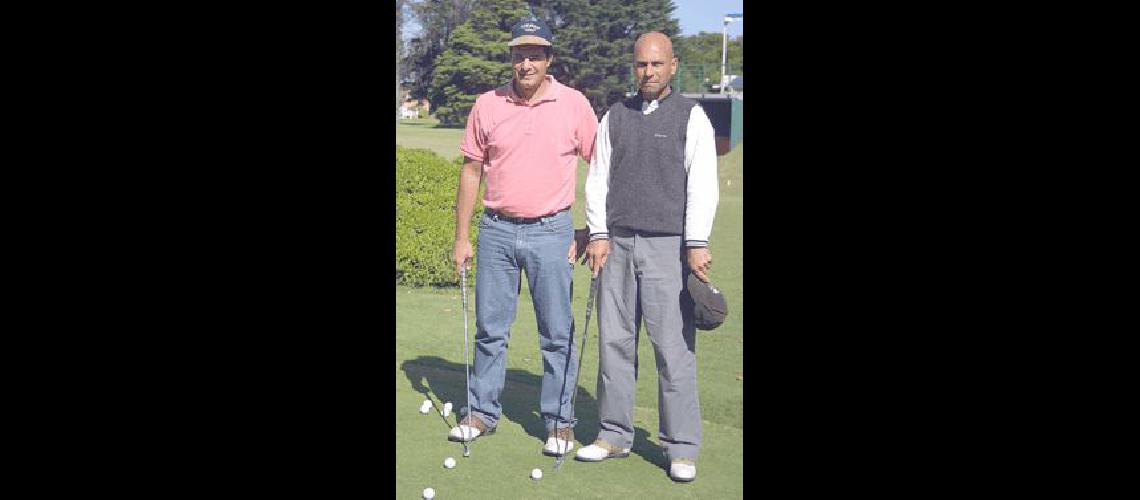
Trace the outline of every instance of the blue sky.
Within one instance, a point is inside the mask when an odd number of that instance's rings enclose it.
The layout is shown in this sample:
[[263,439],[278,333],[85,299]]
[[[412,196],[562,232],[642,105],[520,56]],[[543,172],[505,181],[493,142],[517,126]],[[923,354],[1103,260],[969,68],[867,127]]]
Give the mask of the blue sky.
[[[682,35],[686,36],[695,34],[701,31],[717,33],[722,33],[724,13],[744,13],[743,0],[673,0],[676,7],[672,15],[679,20]],[[743,34],[744,18],[728,24],[728,33],[729,39]]]

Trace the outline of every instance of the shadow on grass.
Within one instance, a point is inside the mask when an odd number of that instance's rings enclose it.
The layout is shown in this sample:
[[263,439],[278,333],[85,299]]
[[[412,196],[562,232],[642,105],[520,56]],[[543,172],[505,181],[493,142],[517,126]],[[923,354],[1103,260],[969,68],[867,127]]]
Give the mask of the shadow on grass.
[[[459,410],[466,405],[464,365],[433,356],[423,356],[405,361],[400,366],[414,389],[436,404],[436,413],[444,422],[440,429],[440,439],[444,438],[448,429],[455,425]],[[526,433],[542,443],[546,442],[547,434],[543,420],[538,410],[541,385],[541,377],[530,372],[518,369],[507,369],[505,386],[500,396],[503,416],[521,425]],[[575,428],[575,439],[583,445],[591,443],[597,438],[599,424],[597,401],[589,391],[579,385],[575,413],[579,421]],[[649,432],[635,425],[635,436],[632,452],[668,472],[669,464],[662,448],[648,439]],[[451,419],[442,418],[438,402],[453,402]]]

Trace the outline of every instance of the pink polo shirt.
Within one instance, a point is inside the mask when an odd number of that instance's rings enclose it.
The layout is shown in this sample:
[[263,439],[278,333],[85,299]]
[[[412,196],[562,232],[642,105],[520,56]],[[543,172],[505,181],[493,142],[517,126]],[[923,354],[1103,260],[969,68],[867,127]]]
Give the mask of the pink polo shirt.
[[515,95],[511,83],[481,94],[469,114],[465,136],[459,150],[468,158],[482,163],[486,186],[483,202],[484,206],[516,217],[535,217],[548,214],[570,206],[575,200],[577,157],[590,161],[593,151],[598,121],[588,101],[579,91],[561,84],[547,74],[548,87],[545,93],[537,102],[530,104],[523,102]]

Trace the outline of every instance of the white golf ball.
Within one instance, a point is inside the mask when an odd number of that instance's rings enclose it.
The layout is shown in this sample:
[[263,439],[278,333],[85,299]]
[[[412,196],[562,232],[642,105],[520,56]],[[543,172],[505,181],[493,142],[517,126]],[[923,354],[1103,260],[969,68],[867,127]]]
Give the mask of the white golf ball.
[[531,478],[536,479],[540,479],[542,476],[542,472],[540,469],[536,468],[531,471]]
[[447,457],[443,463],[444,467],[450,469],[455,467],[456,465],[456,461],[451,457]]
[[430,499],[434,498],[435,494],[435,493],[434,489],[429,487],[423,490],[423,498],[426,499]]
[[430,411],[430,407],[421,406],[420,410],[419,410],[421,414],[426,414]]

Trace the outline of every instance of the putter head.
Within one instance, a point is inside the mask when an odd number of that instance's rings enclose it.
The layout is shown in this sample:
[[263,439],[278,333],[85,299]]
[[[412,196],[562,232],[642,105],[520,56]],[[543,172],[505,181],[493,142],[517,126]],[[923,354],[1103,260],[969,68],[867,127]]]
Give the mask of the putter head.
[[465,444],[465,449],[463,455],[465,457],[469,457],[470,455],[470,451],[466,446]]

